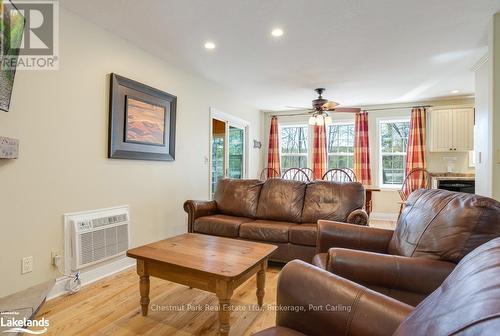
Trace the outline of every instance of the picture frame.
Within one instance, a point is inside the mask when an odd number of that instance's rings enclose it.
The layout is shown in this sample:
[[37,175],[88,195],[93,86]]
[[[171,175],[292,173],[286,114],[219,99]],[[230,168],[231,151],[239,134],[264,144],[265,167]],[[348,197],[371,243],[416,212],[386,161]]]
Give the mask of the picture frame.
[[26,23],[25,17],[12,2],[10,0],[6,1],[0,1],[0,59],[1,63],[0,70],[0,111],[8,112],[10,108],[11,99],[16,71],[17,61]]
[[177,97],[168,93],[113,73],[110,76],[110,88],[108,158],[117,159],[149,160],[160,161],[175,161],[175,155],[176,115]]

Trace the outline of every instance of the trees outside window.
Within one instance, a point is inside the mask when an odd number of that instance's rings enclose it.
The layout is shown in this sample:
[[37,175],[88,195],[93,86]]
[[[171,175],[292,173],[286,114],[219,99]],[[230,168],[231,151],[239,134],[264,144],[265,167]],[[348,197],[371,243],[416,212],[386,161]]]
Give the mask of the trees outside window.
[[396,188],[401,186],[405,177],[406,159],[410,122],[408,119],[400,119],[396,120],[382,120],[379,122],[380,148],[380,181],[382,186]]

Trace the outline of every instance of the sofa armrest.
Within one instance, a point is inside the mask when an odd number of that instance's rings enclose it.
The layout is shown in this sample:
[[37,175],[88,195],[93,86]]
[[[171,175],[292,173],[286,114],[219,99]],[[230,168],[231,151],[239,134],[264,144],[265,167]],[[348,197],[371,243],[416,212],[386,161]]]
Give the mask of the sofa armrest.
[[358,284],[325,271],[304,262],[296,260],[288,263],[283,269],[278,280],[277,308],[277,326],[286,327],[308,335],[315,335],[319,336],[328,335],[392,335],[404,318],[412,311],[413,307],[371,290]]
[[321,220],[318,223],[317,250],[318,253],[327,252],[329,248],[338,247],[369,251],[383,253],[387,253],[387,248],[392,237],[394,231],[390,230],[337,222]]
[[195,220],[199,217],[213,215],[217,213],[217,205],[215,201],[207,201],[187,200],[184,204],[183,208],[188,215],[188,232],[193,232],[193,224]]
[[326,269],[335,274],[353,281],[359,283],[369,286],[375,286],[406,291],[419,294],[428,295],[438,288],[457,265],[451,262],[420,258],[415,258],[351,250],[340,248],[331,248],[328,253]]
[[347,223],[361,225],[367,226],[369,221],[369,217],[366,211],[361,209],[357,209],[350,213],[347,218]]

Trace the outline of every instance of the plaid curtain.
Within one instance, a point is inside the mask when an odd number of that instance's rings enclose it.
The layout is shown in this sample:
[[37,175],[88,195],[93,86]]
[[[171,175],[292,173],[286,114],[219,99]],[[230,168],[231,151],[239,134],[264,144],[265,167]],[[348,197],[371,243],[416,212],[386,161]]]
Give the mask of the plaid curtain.
[[[414,169],[419,168],[426,169],[426,159],[425,155],[426,147],[426,108],[413,108],[411,112],[411,119],[407,151],[406,164],[406,176]],[[403,188],[408,190],[402,192],[408,193],[408,194],[417,189],[425,186],[426,182],[426,177],[424,173],[413,173],[408,178],[406,183]]]
[[321,179],[325,173],[327,169],[327,155],[326,134],[325,125],[314,125],[313,128],[313,153],[312,151],[313,159],[312,169],[313,171],[314,179]]
[[[278,119],[275,115],[271,119],[270,133],[269,136],[268,158],[268,162],[267,167],[273,169],[278,172],[278,176],[267,176],[270,177],[280,177],[280,170],[279,135]],[[276,173],[268,173],[272,175]],[[271,171],[273,170],[268,170]]]
[[369,147],[368,124],[368,114],[365,112],[361,112],[355,114],[355,132],[354,155],[354,170],[358,180],[360,182],[364,185],[371,185],[371,177],[370,158]]

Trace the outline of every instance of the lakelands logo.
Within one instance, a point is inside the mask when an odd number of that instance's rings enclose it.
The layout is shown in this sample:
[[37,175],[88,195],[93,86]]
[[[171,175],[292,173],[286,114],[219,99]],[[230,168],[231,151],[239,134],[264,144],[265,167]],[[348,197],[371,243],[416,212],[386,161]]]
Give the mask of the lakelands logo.
[[46,333],[50,324],[48,319],[43,318],[36,320],[30,320],[25,317],[21,319],[15,317],[20,314],[17,312],[2,312],[0,315],[0,326],[2,329],[9,328],[1,333],[24,333],[34,335],[40,335]]
[[3,70],[12,70],[16,69],[23,70],[57,70],[59,65],[59,10],[57,1],[35,1],[18,2],[14,5],[10,0],[1,0],[1,16],[0,24],[1,36],[0,45],[2,52],[1,66]]

